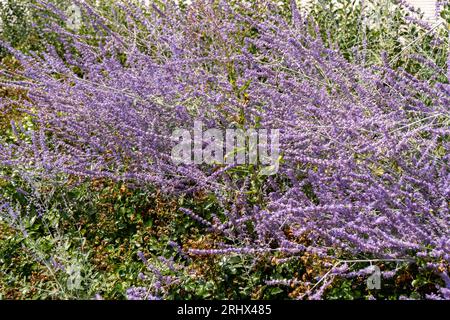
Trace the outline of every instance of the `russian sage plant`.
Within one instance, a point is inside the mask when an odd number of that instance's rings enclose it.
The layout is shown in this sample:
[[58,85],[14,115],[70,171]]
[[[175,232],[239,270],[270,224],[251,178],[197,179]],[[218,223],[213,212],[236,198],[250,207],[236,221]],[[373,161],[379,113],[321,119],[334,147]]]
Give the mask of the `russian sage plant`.
[[[7,76],[2,85],[27,91],[27,100],[20,101],[22,111],[31,116],[32,128],[23,128],[20,123],[11,123],[15,138],[0,145],[0,165],[40,177],[65,175],[96,179],[102,178],[131,183],[137,187],[151,185],[174,197],[192,197],[197,193],[210,194],[216,200],[217,212],[206,216],[188,207],[179,210],[202,225],[205,231],[220,239],[200,248],[190,247],[185,252],[191,255],[250,255],[254,257],[276,255],[288,259],[311,253],[327,262],[334,276],[355,276],[368,273],[366,269],[354,271],[349,266],[353,258],[387,261],[425,261],[426,266],[442,276],[443,285],[437,293],[448,299],[449,285],[446,269],[450,260],[449,217],[449,106],[450,102],[449,65],[443,68],[422,57],[415,57],[420,64],[438,74],[443,81],[415,75],[395,65],[393,56],[382,54],[378,64],[368,65],[348,61],[340,50],[324,42],[319,31],[310,33],[311,21],[298,11],[293,0],[289,20],[265,1],[254,6],[243,3],[196,1],[185,7],[170,1],[143,7],[128,1],[117,1],[115,11],[125,18],[126,24],[119,26],[84,2],[76,2],[96,33],[92,36],[83,36],[65,29],[60,22],[68,19],[64,12],[55,11],[56,19],[49,27],[59,38],[65,49],[62,55],[49,46],[44,53],[24,54],[2,43],[21,63],[21,70]],[[173,163],[170,152],[176,143],[170,136],[175,129],[192,129],[195,121],[201,121],[209,129],[280,129],[279,171],[275,176],[266,176],[259,165]],[[131,288],[128,294],[131,298],[156,298],[162,291]],[[333,279],[325,279],[317,291],[306,292],[310,298],[319,298]],[[2,109],[18,103],[2,98]],[[163,286],[162,276],[154,269],[159,286]]]

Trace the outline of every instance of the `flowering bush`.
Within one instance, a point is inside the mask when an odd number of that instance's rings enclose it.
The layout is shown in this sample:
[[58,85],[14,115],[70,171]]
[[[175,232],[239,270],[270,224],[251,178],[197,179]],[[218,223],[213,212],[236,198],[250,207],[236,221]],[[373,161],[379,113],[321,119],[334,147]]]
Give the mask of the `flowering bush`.
[[[145,7],[119,0],[116,9],[127,23],[119,26],[82,1],[79,5],[96,32],[93,36],[80,35],[63,29],[60,22],[67,19],[63,12],[55,11],[56,18],[50,26],[65,48],[63,56],[50,45],[45,52],[26,55],[2,43],[20,61],[22,69],[1,82],[5,86],[26,91],[28,99],[19,101],[2,98],[1,106],[6,109],[20,103],[29,120],[29,127],[12,122],[12,136],[0,145],[0,162],[7,176],[11,170],[27,178],[55,181],[61,177],[82,177],[88,180],[108,179],[138,188],[154,187],[166,195],[179,198],[179,212],[193,219],[207,232],[201,244],[180,243],[181,265],[187,269],[203,256],[250,256],[253,265],[271,258],[286,264],[310,257],[320,261],[319,278],[266,279],[269,285],[285,284],[302,288],[294,297],[320,298],[334,279],[361,276],[369,272],[356,263],[366,261],[413,262],[441,276],[440,286],[424,293],[448,298],[449,281],[446,271],[450,260],[449,219],[449,116],[450,88],[449,59],[445,68],[419,55],[413,56],[419,64],[440,75],[432,79],[413,74],[395,64],[396,56],[382,55],[379,63],[370,66],[348,61],[341,51],[323,41],[319,27],[300,14],[293,1],[289,20],[269,4],[233,4],[223,1],[214,5],[207,1],[196,1],[188,7],[181,7],[169,1]],[[177,128],[191,129],[199,119],[209,128],[281,129],[279,173],[267,177],[258,165],[174,164],[170,157],[174,144],[171,134]],[[126,292],[130,298],[158,298],[176,279],[152,267],[148,270],[156,275],[158,287],[151,290],[135,287]],[[208,201],[208,209],[198,207],[201,201]],[[394,271],[386,269],[382,275],[389,278]],[[447,53],[444,40],[439,50]],[[179,267],[172,267],[172,272],[179,273]]]

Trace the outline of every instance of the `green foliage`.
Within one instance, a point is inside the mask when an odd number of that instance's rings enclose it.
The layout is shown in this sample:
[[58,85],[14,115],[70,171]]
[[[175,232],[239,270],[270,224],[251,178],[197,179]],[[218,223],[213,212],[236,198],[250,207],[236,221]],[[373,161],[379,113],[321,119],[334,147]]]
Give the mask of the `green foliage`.
[[[382,53],[386,53],[387,58],[398,67],[402,67],[413,74],[419,74],[429,79],[434,74],[433,70],[411,59],[408,55],[411,53],[420,54],[434,62],[440,67],[445,66],[448,52],[448,25],[450,21],[448,4],[441,13],[442,20],[430,26],[433,31],[407,20],[407,16],[417,20],[423,16],[399,7],[394,0],[369,0],[365,1],[355,0],[350,1],[344,0],[327,1],[323,0],[314,0],[309,15],[313,22],[309,27],[314,34],[314,25],[318,26],[323,40],[331,47],[338,47],[348,60],[360,62],[366,65],[381,64]],[[445,75],[438,75],[439,81],[446,81]],[[433,28],[439,23],[439,27]]]
[[[18,48],[23,48],[27,40],[30,36],[31,21],[30,17],[30,13],[26,2],[10,0],[6,0],[0,3],[0,39],[9,43]],[[4,56],[6,53],[5,49],[0,48],[0,57]]]

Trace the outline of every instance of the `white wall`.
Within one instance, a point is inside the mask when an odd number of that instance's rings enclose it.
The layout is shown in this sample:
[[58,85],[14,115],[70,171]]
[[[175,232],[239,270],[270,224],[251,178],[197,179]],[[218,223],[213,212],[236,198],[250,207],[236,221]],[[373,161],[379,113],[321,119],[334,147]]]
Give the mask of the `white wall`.
[[436,0],[406,0],[409,2],[414,6],[417,8],[420,8],[423,13],[424,11],[425,17],[425,18],[431,20],[435,20],[435,10]]
[[[424,18],[432,21],[436,20],[435,15],[435,6],[437,1],[435,0],[405,0],[411,4],[415,7],[421,9],[421,10],[424,14]],[[300,7],[304,9],[308,7],[308,3],[313,0],[297,0],[297,4],[298,3]]]

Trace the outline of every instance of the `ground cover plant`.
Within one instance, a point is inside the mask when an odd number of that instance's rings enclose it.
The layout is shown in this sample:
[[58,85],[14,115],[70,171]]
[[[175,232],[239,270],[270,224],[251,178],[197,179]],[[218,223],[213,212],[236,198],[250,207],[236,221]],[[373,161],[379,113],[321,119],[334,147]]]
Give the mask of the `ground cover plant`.
[[[38,2],[28,7],[39,16],[39,25],[27,28],[27,34],[45,30],[35,45],[22,47],[21,33],[8,32],[18,39],[1,38],[4,57],[1,72],[0,110],[2,114],[0,148],[0,298],[157,299],[450,299],[449,259],[449,130],[450,76],[448,20],[450,6],[444,1],[438,2],[439,23],[431,26],[402,1],[385,1],[381,11],[374,1],[314,2],[309,11],[304,11],[293,1],[198,1],[187,4],[161,0],[146,4],[130,1],[75,3],[81,14],[75,28],[60,2]],[[200,121],[204,129],[279,130],[279,153],[273,165],[208,162],[175,163],[170,155],[179,141],[173,138],[174,129],[192,130]],[[381,287],[368,287],[366,279],[378,271]],[[199,149],[212,144],[205,140]]]

